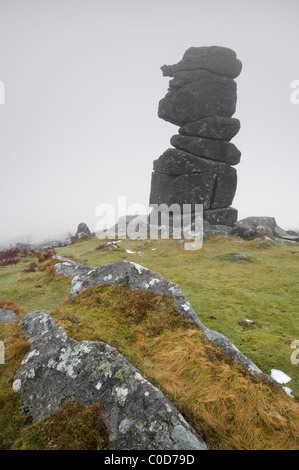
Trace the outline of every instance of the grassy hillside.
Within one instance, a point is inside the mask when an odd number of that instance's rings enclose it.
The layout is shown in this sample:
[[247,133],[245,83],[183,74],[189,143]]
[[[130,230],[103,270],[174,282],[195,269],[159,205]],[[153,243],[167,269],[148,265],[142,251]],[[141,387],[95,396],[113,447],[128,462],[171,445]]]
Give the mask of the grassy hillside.
[[[46,261],[38,265],[36,272],[28,273],[21,272],[37,259],[34,254],[15,265],[0,267],[0,306],[6,308],[13,302],[23,309],[19,314],[39,309],[50,310],[55,319],[66,328],[69,335],[77,339],[103,340],[118,348],[146,377],[157,385],[183,413],[194,427],[205,437],[211,448],[293,448],[298,446],[299,420],[298,405],[283,393],[244,375],[240,368],[224,359],[219,351],[207,345],[199,331],[179,320],[167,301],[128,292],[124,296],[120,288],[97,288],[81,294],[74,304],[68,305],[66,301],[70,286],[70,279],[53,277],[53,261]],[[71,257],[81,263],[95,267],[122,260],[133,261],[159,272],[169,280],[178,283],[205,325],[226,335],[245,354],[267,373],[273,368],[282,370],[293,379],[288,385],[299,400],[299,366],[291,363],[291,343],[299,337],[298,287],[299,269],[299,244],[273,244],[256,246],[254,241],[239,242],[236,237],[222,238],[213,237],[205,240],[202,250],[188,252],[175,240],[141,241],[122,241],[115,251],[95,250],[103,242],[94,238],[55,250],[58,255]],[[9,390],[10,382],[26,346],[17,326],[0,326],[0,341],[7,328],[11,328],[15,337],[11,362],[6,364],[6,374],[0,376],[2,401],[8,393],[13,401],[3,414],[8,416],[17,405]],[[11,430],[8,440],[11,444],[14,436],[22,434],[23,423],[18,431]],[[249,260],[237,261],[232,255],[239,253],[247,255]],[[136,252],[130,255],[126,249]]]

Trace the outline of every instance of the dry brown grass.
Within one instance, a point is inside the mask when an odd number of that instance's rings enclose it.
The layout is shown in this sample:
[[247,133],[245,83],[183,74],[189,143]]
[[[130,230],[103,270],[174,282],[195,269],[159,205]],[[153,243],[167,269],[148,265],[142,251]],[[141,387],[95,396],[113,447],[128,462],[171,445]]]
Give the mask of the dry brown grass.
[[[213,448],[250,450],[257,449],[299,449],[299,406],[288,398],[285,393],[269,383],[260,380],[247,373],[243,372],[241,368],[225,360],[218,351],[218,357],[214,346],[206,344],[199,332],[191,329],[174,332],[167,332],[161,337],[156,339],[147,350],[146,369],[148,374],[169,396],[174,398],[177,405],[201,435],[205,437]],[[134,346],[145,351],[145,341],[140,336]]]
[[148,292],[136,292],[125,286],[111,287],[100,286],[81,293],[72,305],[64,305],[53,314],[60,324],[66,328],[69,334],[77,339],[88,339],[105,341],[115,347],[131,361],[141,371],[143,375],[166,394],[212,449],[299,449],[299,405],[292,401],[283,391],[272,384],[254,376],[230,360],[221,349],[208,342],[198,328],[183,320],[174,310],[171,299],[167,299]]

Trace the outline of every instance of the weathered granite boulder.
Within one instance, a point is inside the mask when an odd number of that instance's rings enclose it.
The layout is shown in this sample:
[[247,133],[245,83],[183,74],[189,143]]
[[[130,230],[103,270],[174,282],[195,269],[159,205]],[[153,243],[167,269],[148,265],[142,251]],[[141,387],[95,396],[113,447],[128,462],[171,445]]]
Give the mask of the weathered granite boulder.
[[205,443],[177,410],[156,387],[143,378],[141,374],[114,348],[103,342],[76,341],[68,337],[64,329],[56,324],[47,311],[37,311],[24,316],[20,322],[24,329],[27,340],[31,343],[31,350],[25,357],[14,378],[13,389],[20,397],[24,410],[36,421],[44,418],[59,409],[67,398],[87,406],[97,403],[103,404],[102,415],[107,427],[112,448],[122,450],[207,450]]
[[150,196],[150,205],[158,205],[165,204],[169,206],[175,203],[180,205],[189,204],[193,207],[197,204],[203,204],[204,214],[210,224],[232,226],[237,220],[237,211],[230,207],[236,191],[237,175],[232,166],[240,162],[241,153],[230,141],[240,129],[240,122],[232,117],[236,109],[237,89],[234,79],[241,71],[242,66],[233,50],[226,48],[214,46],[211,47],[194,47],[187,50],[181,61],[174,65],[161,67],[164,75],[174,77],[169,84],[169,91],[159,104],[158,114],[160,118],[180,126],[179,133],[171,138],[171,143],[176,149],[168,149],[154,164]]
[[152,174],[151,191],[150,200],[155,200],[155,204],[165,204],[170,205],[174,203],[179,204],[182,208],[183,204],[188,204],[192,201],[196,201],[197,204],[203,204],[204,209],[213,208],[220,208],[229,206],[232,202],[235,194],[237,182],[237,175],[236,170],[229,165],[200,158],[188,153],[174,149],[168,149],[160,158],[154,162],[154,171]]
[[161,69],[164,76],[174,76],[175,72],[190,70],[202,69],[210,71],[218,75],[222,75],[227,77],[236,78],[240,73],[242,69],[242,64],[236,57],[236,53],[232,50],[228,48],[217,46],[210,46],[208,47],[190,47],[185,53],[182,60],[174,65],[164,65]]
[[86,235],[91,235],[91,233],[86,223],[80,223],[78,226],[77,231],[75,235],[76,238],[80,238]]
[[238,213],[237,210],[232,207],[225,207],[227,208],[217,209],[212,209],[204,210],[204,219],[210,223],[212,225],[225,225],[231,227],[233,227],[237,220]]
[[0,307],[0,323],[13,322],[17,320],[18,320],[18,318],[15,312],[10,310],[2,309]]
[[217,115],[227,117],[231,117],[234,113],[236,109],[236,103],[237,97],[236,92],[226,87],[214,83],[202,85],[202,83],[195,81],[183,86],[175,91],[170,91],[159,103],[158,116],[163,119],[179,126],[183,126],[190,122],[199,120],[210,115]]
[[242,238],[247,238],[254,237],[261,233],[265,232],[273,237],[278,237],[278,239],[283,239],[294,242],[299,241],[299,236],[290,235],[288,232],[280,228],[277,224],[275,218],[271,217],[248,217],[235,223],[233,229],[233,233],[238,236]]
[[240,128],[240,120],[233,118],[229,118],[218,116],[209,116],[211,117],[202,118],[201,120],[189,123],[179,129],[179,134],[187,136],[201,137],[203,138],[220,140],[229,141],[239,132]]

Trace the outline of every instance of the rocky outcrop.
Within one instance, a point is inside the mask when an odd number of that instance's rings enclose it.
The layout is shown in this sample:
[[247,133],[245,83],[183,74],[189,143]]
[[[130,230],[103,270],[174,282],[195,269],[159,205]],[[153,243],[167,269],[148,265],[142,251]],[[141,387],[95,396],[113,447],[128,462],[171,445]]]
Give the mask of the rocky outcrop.
[[[242,66],[234,51],[227,48],[215,46],[211,47],[192,47],[186,51],[181,61],[174,65],[162,67],[163,75],[173,77],[169,84],[169,91],[159,104],[158,117],[180,126],[179,133],[171,138],[171,143],[175,148],[167,149],[154,164],[151,186],[150,204],[179,204],[182,208],[184,204],[203,204],[204,216],[210,224],[233,226],[237,219],[237,211],[231,207],[237,186],[237,174],[233,166],[239,163],[241,153],[230,141],[240,129],[240,122],[231,116],[235,113],[237,96],[235,78],[240,74]],[[218,210],[217,215],[212,212]]]
[[84,236],[90,236],[91,234],[91,233],[86,223],[80,223],[78,226],[77,231],[75,235],[76,238],[82,238]]
[[31,350],[25,357],[20,368],[14,377],[13,390],[19,394],[24,410],[35,420],[41,420],[60,408],[67,398],[87,406],[97,403],[103,404],[102,415],[108,429],[112,449],[139,450],[145,449],[154,450],[207,450],[204,442],[189,425],[178,411],[165,397],[161,392],[150,383],[115,349],[103,342],[76,341],[68,337],[64,329],[56,324],[47,311],[37,311],[23,316],[20,324],[24,329],[27,340],[31,343]]
[[152,292],[156,294],[172,298],[174,307],[180,316],[198,326],[208,340],[220,346],[230,358],[241,364],[246,369],[257,375],[263,376],[272,381],[267,375],[263,374],[261,370],[249,359],[240,352],[230,340],[218,332],[210,330],[204,326],[194,311],[190,303],[178,285],[167,280],[160,274],[152,271],[136,263],[124,261],[95,268],[88,273],[81,275],[77,275],[73,278],[69,297],[70,301],[76,298],[79,293],[95,286],[102,285],[126,285],[130,287],[134,290],[143,290]]
[[247,238],[254,237],[261,233],[265,232],[271,236],[280,239],[298,242],[299,240],[299,235],[295,234],[293,235],[286,231],[280,228],[277,224],[275,218],[271,217],[248,217],[241,220],[236,223],[233,228],[233,234],[245,239]]
[[0,309],[0,323],[13,322],[17,320],[18,320],[18,318],[15,312],[10,310],[2,309]]

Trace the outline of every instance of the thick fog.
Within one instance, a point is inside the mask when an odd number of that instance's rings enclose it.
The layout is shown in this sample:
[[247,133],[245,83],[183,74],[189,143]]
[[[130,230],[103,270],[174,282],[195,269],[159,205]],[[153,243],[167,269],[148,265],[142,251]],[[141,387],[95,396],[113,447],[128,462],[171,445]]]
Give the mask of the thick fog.
[[242,152],[241,162],[238,166],[238,187],[233,206],[239,210],[239,219],[253,215],[273,215],[281,227],[288,229],[299,228],[298,140],[299,104],[291,101],[291,83],[299,79],[298,51],[299,37],[299,2],[295,0],[226,0],[143,0],[0,0],[0,79],[5,87],[5,104],[0,104],[0,154],[1,164],[0,209],[0,244],[64,237],[70,232],[74,233],[79,222],[86,222],[93,231],[97,221],[95,210],[100,203],[117,204],[118,195],[126,196],[128,205],[136,203],[148,206],[152,164],[169,146],[170,137],[177,132],[177,127],[157,118],[158,101],[166,94],[169,79],[163,76],[159,66],[178,62],[189,46],[221,45],[234,49],[243,64],[242,74],[237,78],[238,88],[237,117],[241,122],[241,132],[232,140]]

